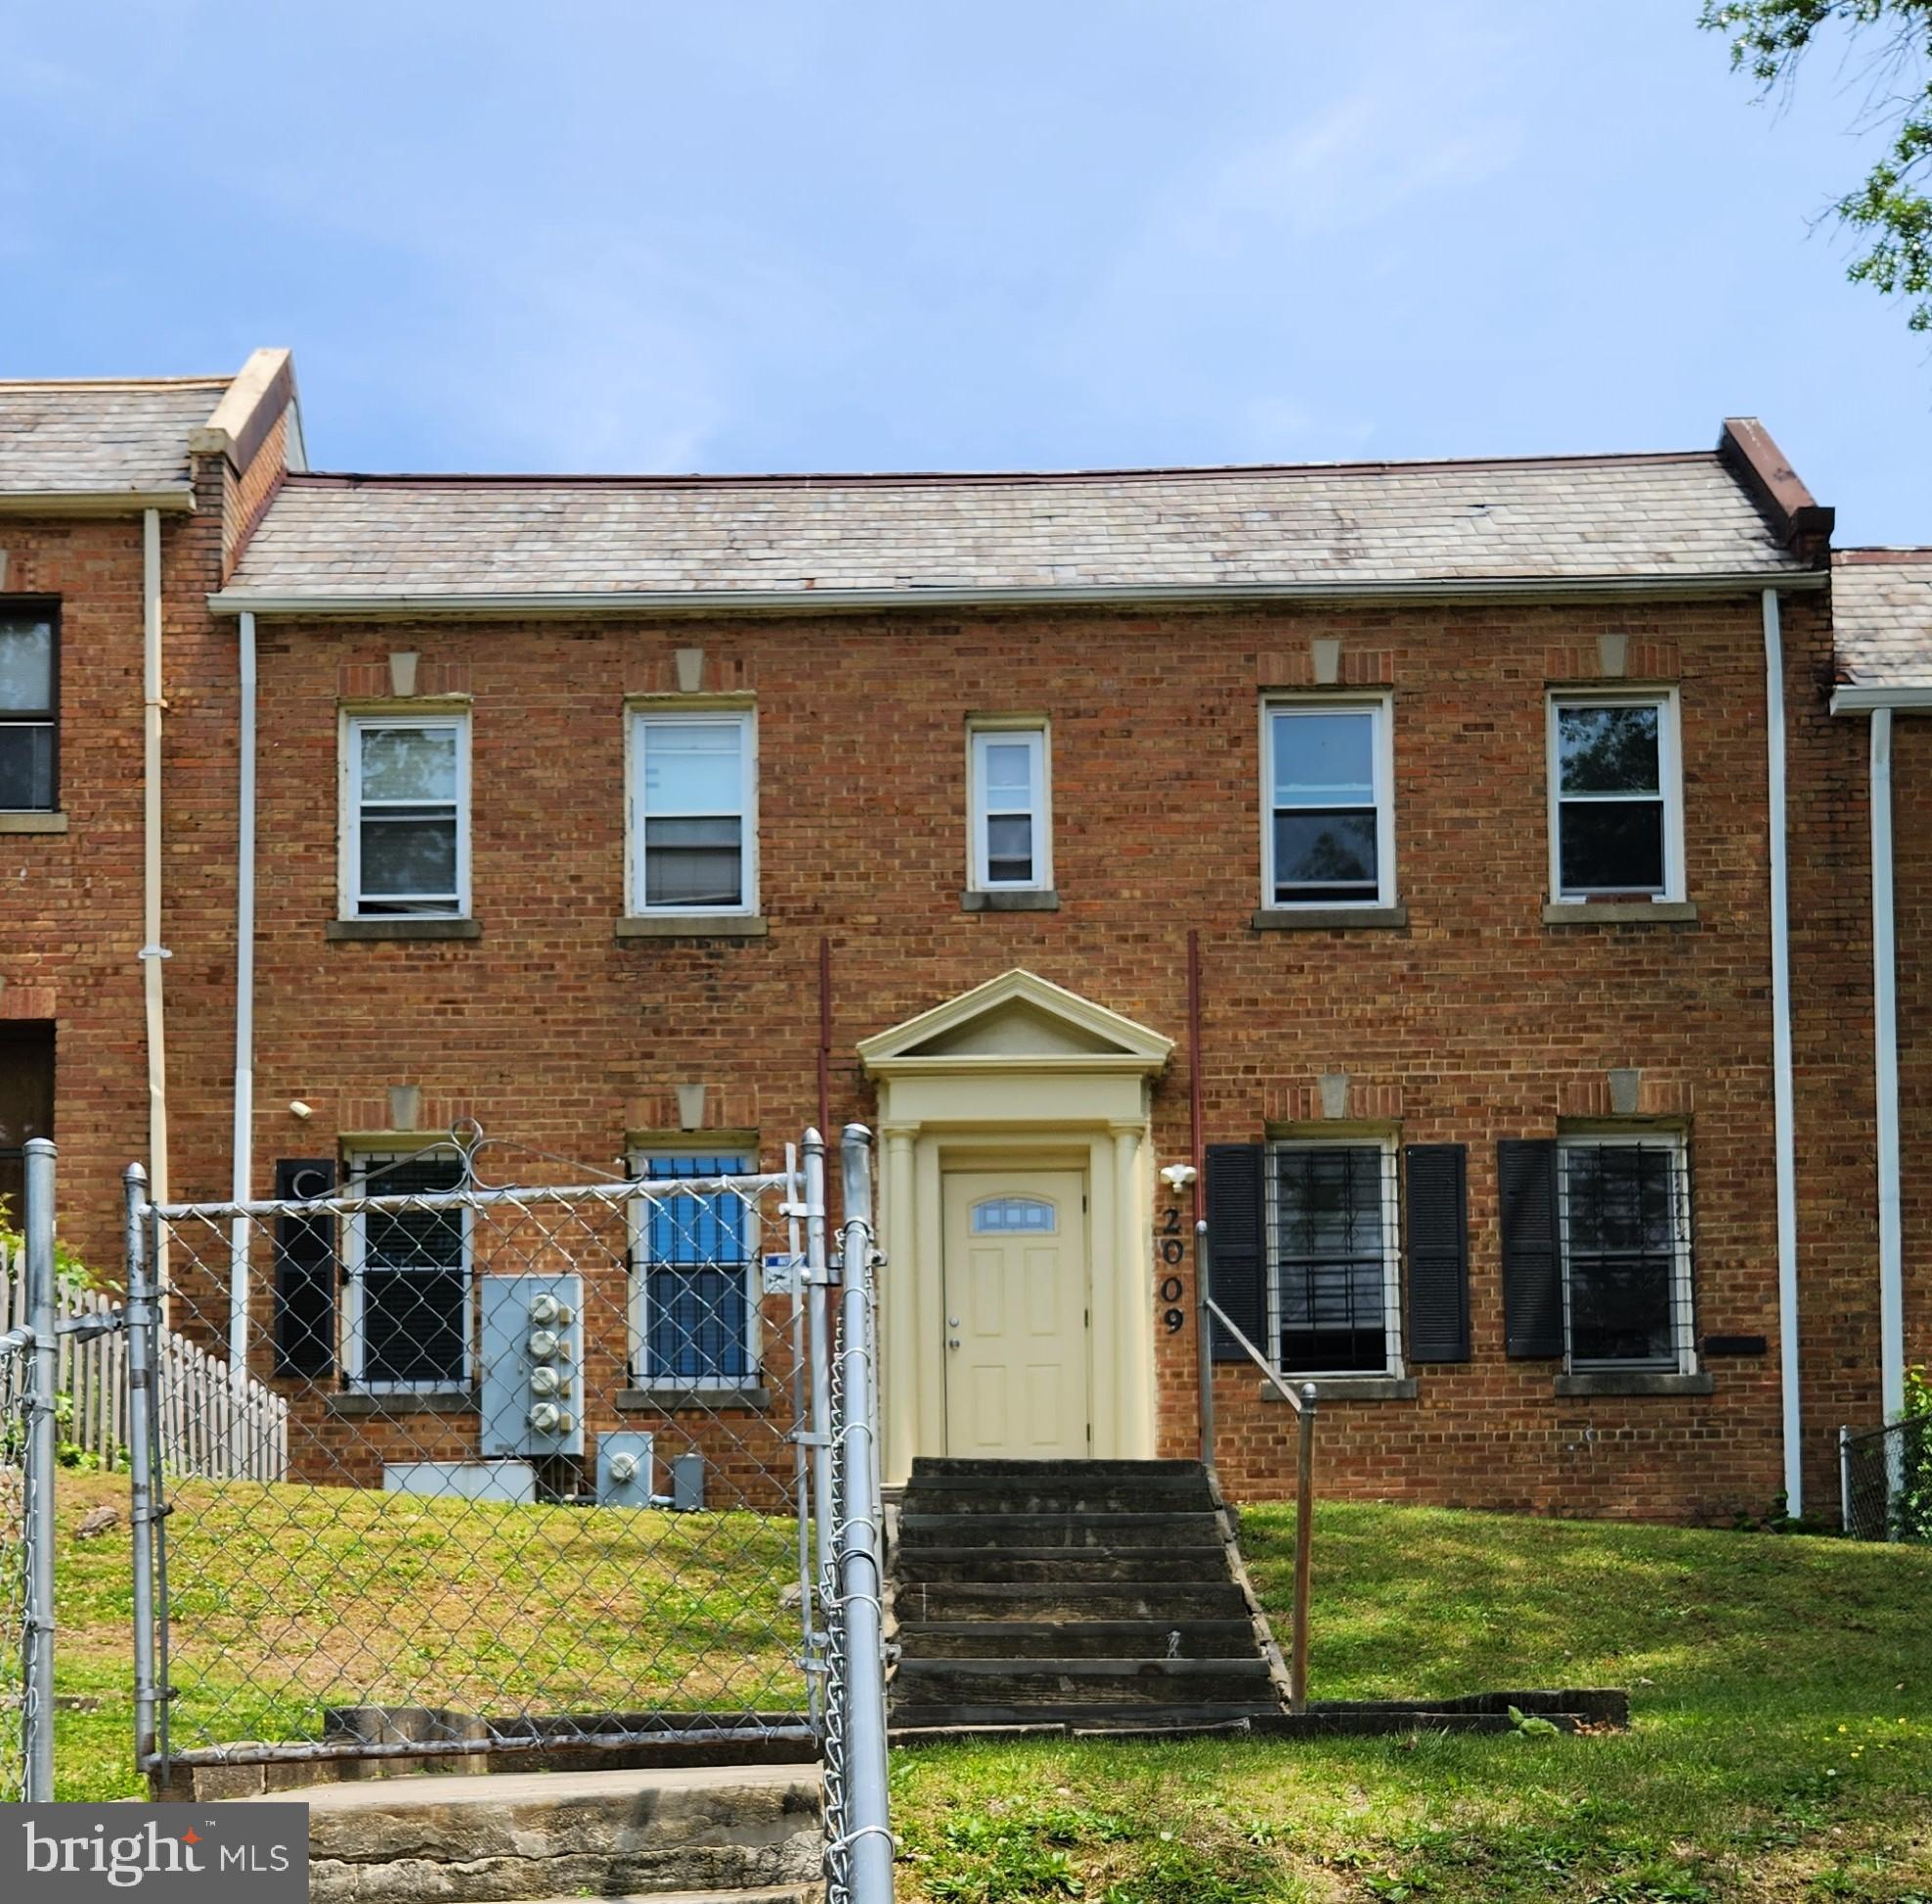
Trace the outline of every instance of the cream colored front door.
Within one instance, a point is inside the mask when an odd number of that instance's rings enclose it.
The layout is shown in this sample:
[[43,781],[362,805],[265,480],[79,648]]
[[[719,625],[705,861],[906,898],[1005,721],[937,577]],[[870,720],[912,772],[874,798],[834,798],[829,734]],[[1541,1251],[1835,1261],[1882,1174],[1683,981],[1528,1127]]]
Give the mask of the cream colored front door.
[[1084,1178],[1079,1172],[1014,1171],[949,1174],[944,1179],[946,1451],[949,1455],[1018,1458],[1086,1457],[1090,1451],[1089,1306]]

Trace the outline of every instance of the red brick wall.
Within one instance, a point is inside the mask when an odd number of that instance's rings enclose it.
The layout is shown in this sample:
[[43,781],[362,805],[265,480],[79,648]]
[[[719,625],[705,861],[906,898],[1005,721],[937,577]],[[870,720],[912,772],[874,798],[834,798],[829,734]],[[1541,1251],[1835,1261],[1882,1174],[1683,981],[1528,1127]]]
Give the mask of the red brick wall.
[[1893,723],[1893,761],[1896,935],[1898,948],[1900,1076],[1906,1354],[1908,1362],[1932,1363],[1932,961],[1926,951],[1932,944],[1932,717],[1899,714]]
[[[1401,608],[554,624],[264,627],[257,1184],[276,1157],[325,1150],[396,1082],[473,1106],[490,1131],[607,1165],[639,1102],[701,1080],[764,1133],[767,1159],[814,1113],[815,962],[820,933],[834,945],[834,1121],[871,1109],[851,1053],[856,1040],[1018,963],[1185,1041],[1185,934],[1203,935],[1208,1139],[1256,1139],[1329,1070],[1398,1111],[1403,1139],[1470,1144],[1474,1362],[1421,1371],[1418,1401],[1334,1404],[1323,1413],[1318,1470],[1325,1489],[1574,1512],[1716,1518],[1768,1505],[1779,1483],[1761,627],[1756,598],[1685,606]],[[1717,1363],[1714,1396],[1558,1401],[1549,1365],[1503,1358],[1493,1146],[1596,1108],[1608,1068],[1641,1068],[1648,1104],[1688,1115],[1692,1131],[1700,1329],[1771,1338],[1767,1357]],[[1598,633],[1629,635],[1632,657],[1677,681],[1683,695],[1691,926],[1545,927],[1544,686],[1594,667]],[[1287,680],[1317,635],[1396,692],[1397,853],[1406,931],[1257,932],[1256,689]],[[474,944],[328,944],[322,929],[336,908],[336,699],[373,680],[397,648],[474,694]],[[615,942],[624,898],[622,694],[668,687],[673,648],[704,647],[708,681],[759,695],[764,940]],[[1045,708],[1052,718],[1058,913],[962,914],[964,717],[998,708]],[[1221,1371],[1221,1464],[1240,1492],[1279,1492],[1292,1478],[1292,1423],[1232,1366]],[[1192,1326],[1159,1344],[1164,1449],[1193,1450]],[[1156,1139],[1163,1161],[1188,1154],[1186,1049],[1156,1093]],[[222,1145],[181,1166],[209,1194],[226,1187]],[[1817,619],[1791,608],[1795,702]]]

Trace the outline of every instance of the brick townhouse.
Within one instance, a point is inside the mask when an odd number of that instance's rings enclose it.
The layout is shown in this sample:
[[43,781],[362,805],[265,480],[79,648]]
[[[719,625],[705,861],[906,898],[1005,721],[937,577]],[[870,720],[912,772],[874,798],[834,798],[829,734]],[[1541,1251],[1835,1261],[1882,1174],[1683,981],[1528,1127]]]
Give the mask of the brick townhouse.
[[[260,352],[235,379],[0,385],[0,1188],[34,1129],[61,1141],[64,1232],[104,1262],[118,1254],[118,1170],[139,1155],[177,1197],[349,1184],[412,1152],[425,1183],[461,1169],[432,1149],[462,1119],[555,1156],[676,1173],[777,1156],[808,1122],[862,1118],[879,1131],[888,1480],[919,1453],[1191,1455],[1198,1442],[1193,1221],[1205,1214],[1227,1330],[1212,1345],[1222,1474],[1254,1495],[1292,1486],[1293,1426],[1243,1342],[1323,1397],[1318,1481],[1324,1491],[1574,1513],[1717,1519],[1789,1495],[1833,1512],[1838,1424],[1875,1425],[1932,1341],[1932,1073],[1918,927],[1932,892],[1932,567],[1921,552],[1830,552],[1831,525],[1756,422],[1729,421],[1714,453],[1038,475],[623,478],[321,475],[307,471],[287,354]],[[258,1364],[357,1448],[473,1449],[474,1269],[454,1240],[435,1340],[402,1327],[353,1251],[280,1279],[263,1234],[254,1285],[319,1347]],[[708,1262],[638,1263],[637,1326],[604,1351],[667,1417],[767,1407],[750,1264],[724,1243]],[[652,1306],[697,1302],[706,1325],[672,1344]]]

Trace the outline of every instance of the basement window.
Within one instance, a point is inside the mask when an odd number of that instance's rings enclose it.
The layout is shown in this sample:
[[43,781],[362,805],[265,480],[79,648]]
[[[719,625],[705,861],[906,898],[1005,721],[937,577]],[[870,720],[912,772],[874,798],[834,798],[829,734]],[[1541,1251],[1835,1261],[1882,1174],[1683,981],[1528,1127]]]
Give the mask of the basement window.
[[[739,1390],[755,1384],[758,1375],[759,1217],[754,1203],[736,1189],[697,1188],[639,1197],[633,1207],[633,1296],[634,1364],[645,1387],[698,1390]],[[744,1155],[652,1155],[636,1157],[633,1167],[652,1182],[726,1177],[753,1172],[756,1162]]]
[[438,1197],[465,1187],[468,1173],[460,1154],[363,1155],[351,1158],[349,1195],[423,1197],[422,1205],[359,1213],[345,1218],[344,1365],[352,1386],[368,1391],[399,1392],[466,1389],[472,1380],[474,1280],[471,1267],[470,1210]]
[[24,1144],[31,1138],[54,1136],[55,1026],[49,1022],[19,1021],[0,1025],[0,1228],[23,1229]]
[[1270,1144],[1268,1152],[1267,1192],[1270,1330],[1281,1371],[1297,1375],[1401,1375],[1399,1265],[1395,1148],[1391,1142],[1330,1141]]
[[1566,1354],[1569,1368],[1692,1373],[1695,1369],[1695,1327],[1692,1292],[1690,1203],[1687,1147],[1682,1134],[1656,1132],[1567,1136],[1559,1142],[1559,1183]]

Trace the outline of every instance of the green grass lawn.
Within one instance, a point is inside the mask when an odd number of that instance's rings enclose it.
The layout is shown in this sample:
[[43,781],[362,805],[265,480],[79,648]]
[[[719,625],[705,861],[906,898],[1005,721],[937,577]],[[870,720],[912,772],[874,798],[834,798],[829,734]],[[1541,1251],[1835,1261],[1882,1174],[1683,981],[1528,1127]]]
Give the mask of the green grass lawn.
[[[1261,1900],[1932,1900],[1932,1549],[1332,1503],[1317,1514],[1311,1677],[1315,1698],[1435,1695],[1506,1687],[1622,1684],[1633,1693],[1633,1728],[1621,1735],[954,1747],[899,1754],[894,1766],[903,1899],[948,1904],[1084,1897],[1100,1904],[1261,1904]],[[323,1704],[422,1700],[430,1683],[466,1708],[797,1706],[796,1621],[776,1597],[791,1569],[792,1523],[741,1515],[683,1517],[433,1502],[354,1490],[183,1484],[170,1533],[177,1608],[175,1741],[313,1736]],[[130,1593],[126,1529],[81,1544],[68,1531],[90,1505],[126,1500],[120,1477],[64,1476],[60,1507],[60,1693],[99,1705],[61,1712],[57,1737],[61,1796],[132,1793],[127,1638]],[[1243,1516],[1248,1560],[1286,1638],[1293,1511],[1261,1506]]]
[[[780,1606],[781,1588],[796,1575],[795,1522],[746,1513],[676,1514],[435,1500],[365,1489],[187,1481],[169,1488],[168,1558],[172,1625],[172,1743],[177,1749],[240,1741],[319,1738],[325,1705],[421,1704],[491,1715],[643,1709],[797,1710],[805,1705],[798,1615]],[[91,1506],[127,1507],[124,1477],[68,1474],[60,1480],[57,1576],[57,1794],[64,1798],[121,1796],[141,1790],[132,1768],[130,1544],[124,1526],[105,1538],[78,1542],[69,1531]]]
[[[1591,1900],[1932,1899],[1932,1549],[1333,1503],[1317,1511],[1310,1694],[1319,1699],[1571,1685],[1626,1685],[1634,1700],[1629,1733],[1559,1738],[1425,1736],[1339,1741],[970,1746],[900,1753],[895,1765],[897,1823],[908,1856],[900,1895],[948,1904],[1081,1897],[1117,1904],[1245,1904],[1265,1899]],[[1284,1639],[1293,1554],[1293,1509],[1258,1506],[1244,1513],[1244,1550]]]

